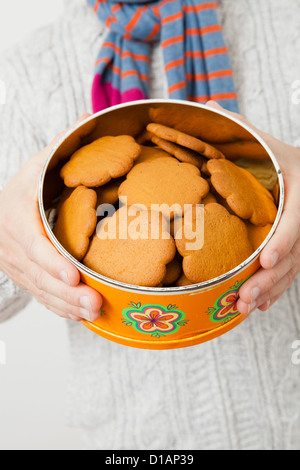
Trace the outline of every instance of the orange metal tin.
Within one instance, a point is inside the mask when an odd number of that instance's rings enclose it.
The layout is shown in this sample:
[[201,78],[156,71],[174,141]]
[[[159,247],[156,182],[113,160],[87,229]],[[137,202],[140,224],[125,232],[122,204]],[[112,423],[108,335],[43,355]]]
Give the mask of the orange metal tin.
[[[49,238],[60,253],[76,266],[80,272],[83,282],[100,292],[104,299],[102,313],[99,319],[92,323],[83,320],[82,324],[97,334],[115,342],[133,347],[151,349],[167,349],[191,346],[210,340],[225,333],[243,321],[246,317],[238,312],[236,306],[240,286],[260,268],[259,255],[276,230],[282,213],[284,201],[284,185],[281,171],[275,157],[269,147],[252,129],[237,119],[228,116],[222,111],[212,109],[204,105],[174,100],[146,100],[119,105],[93,115],[68,132],[51,153],[46,163],[40,180],[39,199],[40,212],[44,226]],[[51,203],[60,193],[63,186],[58,173],[65,162],[79,147],[105,135],[129,134],[136,137],[142,132],[148,122],[155,120],[158,115],[161,122],[168,115],[168,125],[176,117],[175,124],[178,129],[192,134],[220,146],[237,142],[246,156],[248,147],[250,153],[256,152],[254,161],[258,166],[267,161],[275,180],[274,193],[277,199],[278,213],[273,228],[267,238],[251,257],[231,271],[215,279],[194,286],[163,288],[148,288],[129,285],[106,278],[92,271],[69,255],[54,236],[47,217]],[[181,121],[178,125],[178,115]]]

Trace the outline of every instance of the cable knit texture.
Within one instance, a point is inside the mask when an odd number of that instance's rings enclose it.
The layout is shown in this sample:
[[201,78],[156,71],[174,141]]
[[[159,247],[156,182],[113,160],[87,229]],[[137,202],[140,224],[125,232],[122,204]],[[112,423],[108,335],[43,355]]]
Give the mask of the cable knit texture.
[[[112,343],[95,335],[81,326],[70,322],[70,345],[73,362],[70,380],[69,396],[70,406],[68,416],[71,424],[83,428],[88,449],[300,449],[300,419],[299,402],[300,366],[292,363],[292,343],[300,338],[299,279],[267,313],[257,311],[238,327],[220,338],[191,348],[166,351],[137,350]],[[27,42],[5,56],[0,63],[1,78],[8,84],[7,104],[1,107],[0,134],[0,180],[3,185],[29,156],[45,145],[61,130],[74,123],[81,114],[91,110],[90,93],[95,57],[103,39],[103,29],[83,0],[67,1],[69,13],[57,23],[39,31]],[[287,9],[286,0],[222,0],[219,12],[234,71],[241,111],[253,124],[290,144],[299,142],[300,105],[292,104],[293,82],[300,79],[299,70],[300,41],[299,30],[300,0],[290,0]],[[3,275],[0,279],[0,316],[2,320],[22,307],[23,297]],[[150,97],[166,97],[166,85],[160,48],[153,46]]]

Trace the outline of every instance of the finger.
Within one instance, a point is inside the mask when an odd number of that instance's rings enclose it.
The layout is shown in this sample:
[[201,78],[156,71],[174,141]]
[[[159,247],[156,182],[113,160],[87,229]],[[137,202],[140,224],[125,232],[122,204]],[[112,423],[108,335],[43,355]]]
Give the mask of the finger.
[[292,284],[295,281],[296,273],[294,269],[290,270],[281,280],[266,293],[262,296],[257,299],[257,308],[263,311],[267,310],[272,305],[277,301]]
[[[102,298],[100,294],[84,284],[81,284],[77,287],[69,288],[62,283],[59,287],[48,280],[47,276],[40,273],[33,275],[34,279],[33,282],[27,274],[8,267],[5,271],[6,275],[20,288],[34,297],[37,301],[45,306],[51,311],[60,310],[66,319],[69,315],[77,317],[81,320],[94,321],[100,316],[102,303]],[[62,298],[57,297],[57,292],[59,292]],[[71,292],[64,291],[65,288],[70,289]],[[52,281],[59,283],[59,281],[52,279]],[[47,290],[45,290],[45,284],[47,284]]]
[[100,313],[103,301],[100,293],[83,283],[81,283],[75,287],[71,287],[53,277],[33,263],[31,263],[26,270],[26,274],[34,286],[40,291],[47,293],[60,299],[71,305],[79,307],[92,313]]
[[297,270],[300,263],[300,241],[297,241],[291,252],[272,269],[266,269],[262,268],[253,276],[240,288],[239,293],[240,299],[245,303],[250,304],[261,296],[266,292],[270,291],[274,285],[275,285],[290,271],[294,268]]
[[44,305],[48,310],[54,311],[59,311],[61,316],[65,318],[69,318],[90,321],[92,322],[98,319],[101,313],[90,312],[86,311],[82,308],[71,305],[64,301],[58,298],[47,293],[41,292],[42,291],[37,291],[34,296],[38,302]]
[[67,317],[66,318],[65,313],[57,309],[50,307],[49,308],[45,306],[46,309],[53,313],[61,318],[66,319],[68,319],[77,322],[81,322],[82,320],[82,318],[75,316],[71,315],[71,314]]
[[[36,278],[34,283],[23,272],[15,278],[18,284],[18,285],[23,287],[23,289],[31,294],[39,302],[51,310],[55,309],[63,312],[65,317],[67,317],[71,315],[89,321],[94,321],[100,316],[102,303],[102,298],[96,291],[83,284],[75,288],[69,288],[80,292],[74,296],[78,298],[74,303],[72,302],[73,296],[72,294],[70,298],[70,293],[66,293],[65,298],[59,298],[55,293],[54,295],[47,290],[44,289],[44,282],[49,281],[42,276]],[[93,295],[95,294],[94,301],[93,300]]]
[[278,300],[291,285],[295,279],[298,270],[293,268],[284,275],[277,284],[273,285],[268,291],[261,295],[255,300],[250,303],[246,303],[240,298],[237,303],[237,308],[240,313],[247,315],[251,313],[258,308],[261,310],[266,310]]
[[267,269],[274,267],[277,263],[291,251],[300,234],[299,186],[295,183],[289,190],[286,201],[285,207],[279,224],[273,236],[260,255],[260,262],[263,267]]
[[21,265],[21,269],[25,272],[27,263],[26,259],[38,265],[43,270],[47,272],[53,277],[62,281],[71,286],[75,286],[79,284],[80,280],[80,274],[77,268],[61,255],[59,253],[49,240],[46,235],[40,233],[43,229],[40,219],[36,221],[37,227],[33,227],[33,222],[29,220],[25,225],[24,236],[20,238],[16,236],[12,231],[11,235],[19,246],[20,246],[21,250],[19,250],[20,259],[18,264]]
[[18,287],[25,292],[26,292],[30,294],[32,293],[29,291],[29,282],[23,272],[7,264],[1,264],[1,269],[10,280]]

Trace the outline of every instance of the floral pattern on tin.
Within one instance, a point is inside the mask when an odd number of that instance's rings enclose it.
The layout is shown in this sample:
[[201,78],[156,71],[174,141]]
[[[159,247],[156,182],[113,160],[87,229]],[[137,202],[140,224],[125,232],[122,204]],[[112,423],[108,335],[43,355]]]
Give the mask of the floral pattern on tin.
[[136,304],[132,301],[129,308],[124,309],[122,313],[123,317],[123,321],[127,326],[131,326],[140,333],[149,334],[154,337],[159,338],[163,336],[177,332],[179,328],[187,323],[185,319],[185,313],[177,308],[176,305],[169,305],[166,307],[161,305],[153,304],[142,305],[141,303]]
[[229,321],[241,313],[237,310],[237,303],[239,299],[239,294],[238,292],[243,283],[247,280],[238,281],[226,292],[219,297],[215,302],[213,307],[209,308],[207,312],[210,316],[210,320],[215,323],[225,323]]

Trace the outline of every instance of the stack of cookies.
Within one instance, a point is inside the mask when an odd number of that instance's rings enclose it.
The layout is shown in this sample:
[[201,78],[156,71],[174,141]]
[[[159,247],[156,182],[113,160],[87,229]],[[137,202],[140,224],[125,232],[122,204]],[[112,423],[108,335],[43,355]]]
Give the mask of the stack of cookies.
[[[138,138],[126,135],[102,137],[76,151],[62,168],[60,174],[65,186],[56,208],[57,216],[54,233],[61,245],[75,258],[93,271],[106,277],[127,284],[149,287],[172,287],[196,284],[210,280],[228,272],[244,262],[264,241],[271,229],[277,214],[277,209],[272,194],[250,172],[231,161],[218,149],[200,139],[158,123],[150,123]],[[197,239],[197,229],[202,231],[203,244],[191,247],[191,231]],[[195,210],[200,204],[202,210],[201,215]]]

